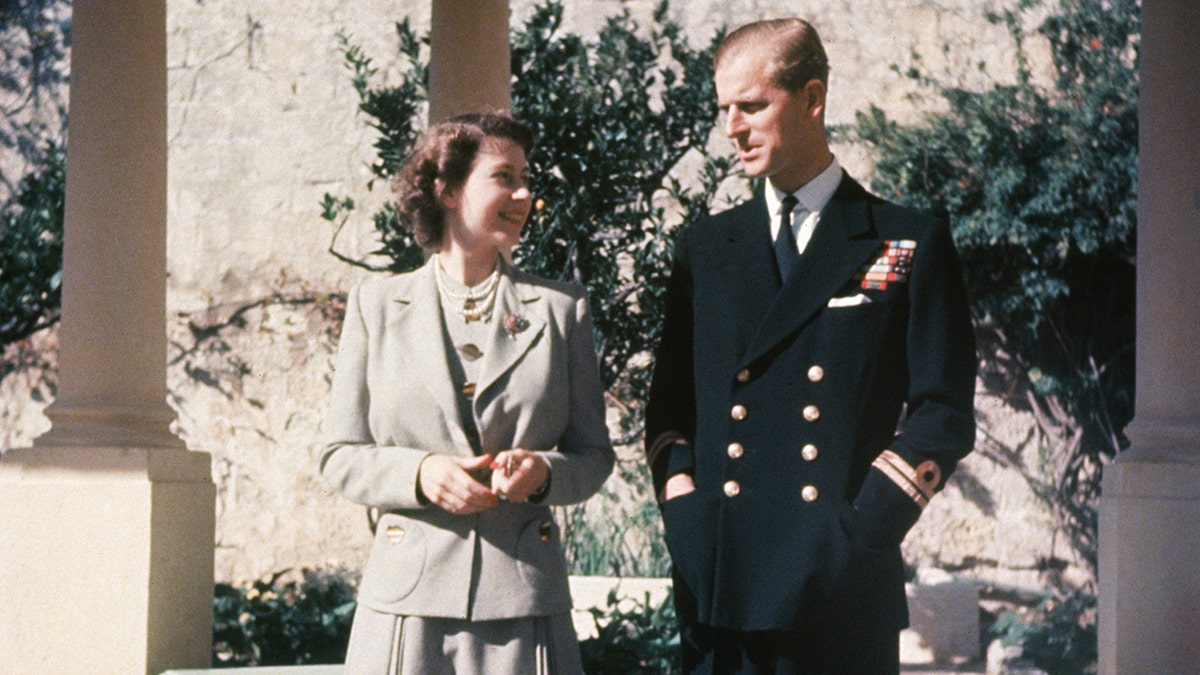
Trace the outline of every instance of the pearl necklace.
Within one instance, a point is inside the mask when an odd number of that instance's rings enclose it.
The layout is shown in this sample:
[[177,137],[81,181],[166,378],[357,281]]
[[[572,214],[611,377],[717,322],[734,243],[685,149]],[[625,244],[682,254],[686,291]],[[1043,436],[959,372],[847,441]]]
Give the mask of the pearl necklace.
[[485,320],[489,317],[495,305],[500,275],[498,265],[482,284],[474,289],[469,289],[464,293],[457,293],[449,287],[444,277],[444,273],[439,259],[435,264],[435,275],[439,291],[446,302],[455,312],[463,316],[466,322]]

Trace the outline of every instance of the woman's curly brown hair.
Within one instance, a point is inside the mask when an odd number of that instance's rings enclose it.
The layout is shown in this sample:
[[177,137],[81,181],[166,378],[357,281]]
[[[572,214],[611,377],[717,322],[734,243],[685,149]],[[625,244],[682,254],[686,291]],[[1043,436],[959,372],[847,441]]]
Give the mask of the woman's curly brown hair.
[[479,150],[485,139],[492,138],[509,140],[520,146],[528,157],[534,146],[534,135],[527,125],[504,113],[480,113],[457,116],[428,128],[391,183],[397,195],[397,214],[401,226],[412,233],[418,245],[427,250],[439,248],[442,242],[445,219],[444,207],[439,198],[441,190],[456,190],[464,184],[470,173]]

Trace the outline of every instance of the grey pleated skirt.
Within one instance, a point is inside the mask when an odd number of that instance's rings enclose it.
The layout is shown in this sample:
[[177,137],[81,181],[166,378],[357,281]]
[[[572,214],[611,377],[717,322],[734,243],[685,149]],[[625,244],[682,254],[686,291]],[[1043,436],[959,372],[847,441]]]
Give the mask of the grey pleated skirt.
[[357,609],[352,627],[344,670],[345,675],[582,675],[582,666],[575,630],[569,613],[546,616],[485,621],[403,616],[377,612],[360,605]]

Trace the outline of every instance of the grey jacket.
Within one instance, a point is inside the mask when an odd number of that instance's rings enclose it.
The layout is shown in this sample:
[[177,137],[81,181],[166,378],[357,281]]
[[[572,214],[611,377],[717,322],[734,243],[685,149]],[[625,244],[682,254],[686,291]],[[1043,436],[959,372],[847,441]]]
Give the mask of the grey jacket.
[[605,410],[586,298],[580,286],[544,280],[505,266],[498,291],[490,345],[486,345],[473,407],[481,452],[494,454],[511,447],[542,451],[552,471],[549,490],[539,505],[506,503],[477,514],[458,517],[418,498],[416,470],[428,453],[474,455],[462,423],[448,365],[433,259],[415,272],[363,282],[350,293],[336,363],[320,471],[327,485],[352,501],[379,508],[382,514],[359,591],[359,603],[378,611],[405,615],[483,620],[552,614],[571,609],[561,538],[549,507],[583,501],[596,492],[610,473],[615,459],[605,424]]

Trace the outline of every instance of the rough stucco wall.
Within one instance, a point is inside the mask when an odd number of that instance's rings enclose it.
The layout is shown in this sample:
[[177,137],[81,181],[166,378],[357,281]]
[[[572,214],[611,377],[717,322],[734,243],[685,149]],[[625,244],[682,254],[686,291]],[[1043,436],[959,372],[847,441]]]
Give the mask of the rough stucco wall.
[[[393,23],[406,18],[421,32],[429,30],[429,0],[304,0],[281,4],[263,0],[203,2],[175,0],[168,3],[170,138],[170,222],[168,250],[172,310],[195,311],[223,301],[258,297],[283,283],[301,280],[317,288],[343,288],[358,274],[326,253],[332,229],[316,215],[324,193],[352,196],[360,205],[358,214],[371,213],[384,195],[365,191],[374,135],[356,112],[357,101],[335,37],[340,32],[350,35],[386,74],[395,50]],[[913,85],[890,70],[893,65],[906,69],[917,51],[930,74],[951,73],[951,80],[971,87],[1012,79],[1013,50],[1004,29],[984,21],[984,12],[1004,6],[994,0],[815,0],[803,8],[822,33],[832,62],[828,119],[831,124],[853,123],[854,112],[874,103],[901,120],[920,112],[908,98]],[[720,26],[782,14],[795,5],[783,2],[691,0],[673,3],[670,16],[684,25],[694,44],[706,43]],[[626,9],[636,18],[648,20],[658,0],[577,0],[565,4],[565,30],[593,36],[609,16]],[[363,255],[374,246],[364,217],[340,241],[342,250]],[[844,161],[852,173],[866,177],[869,159],[843,147]],[[534,4],[528,0],[513,0],[513,24],[528,18]]]
[[[264,0],[168,1],[169,137],[168,333],[170,398],[179,415],[176,429],[192,448],[212,453],[217,487],[217,578],[241,581],[298,565],[359,568],[368,545],[363,509],[327,493],[315,473],[340,308],[336,296],[365,274],[328,254],[332,227],[319,217],[319,202],[326,192],[355,198],[358,217],[339,240],[339,250],[361,257],[375,246],[366,217],[386,195],[365,191],[375,134],[356,113],[357,100],[339,49],[338,32],[352,36],[386,76],[395,49],[393,23],[407,16],[419,32],[429,28],[428,0],[301,0],[282,4]],[[920,106],[907,98],[912,85],[890,69],[893,64],[906,69],[915,50],[931,73],[958,73],[956,81],[974,87],[1011,77],[1012,50],[1003,29],[984,22],[982,13],[1004,6],[999,2],[892,0],[816,0],[805,7],[823,35],[832,63],[829,122],[852,123],[854,111],[875,103],[902,120],[920,113]],[[1051,518],[1009,464],[1035,467],[1038,458],[1018,451],[999,462],[980,452],[969,458],[905,543],[908,559],[1007,583],[1038,584],[1043,559],[1069,554],[1051,539]],[[684,25],[695,45],[709,40],[717,27],[780,14],[785,2],[675,1],[669,15]],[[565,30],[591,36],[613,14],[628,8],[635,18],[648,18],[657,1],[577,0],[566,3]],[[981,422],[1006,445],[1019,449],[1029,433],[1029,421],[981,398]],[[835,149],[851,173],[867,179],[871,158],[852,148]],[[39,403],[31,400],[21,411],[26,428],[37,428]],[[513,0],[514,24],[530,15],[532,2]],[[16,435],[17,442],[37,436],[37,430]],[[979,62],[988,63],[990,76],[980,75]]]

